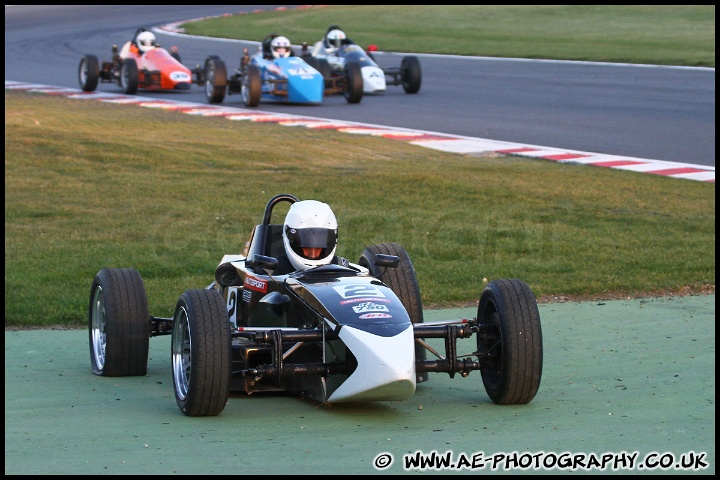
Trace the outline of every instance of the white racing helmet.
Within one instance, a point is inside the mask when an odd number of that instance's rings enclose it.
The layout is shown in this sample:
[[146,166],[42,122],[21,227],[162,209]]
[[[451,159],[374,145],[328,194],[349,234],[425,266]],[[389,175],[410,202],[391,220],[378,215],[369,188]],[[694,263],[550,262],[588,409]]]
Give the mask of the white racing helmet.
[[326,37],[328,43],[331,47],[338,48],[342,45],[342,41],[347,38],[343,31],[338,29],[334,29],[329,32]]
[[156,39],[153,33],[148,31],[144,31],[139,34],[136,39],[137,44],[140,51],[144,53],[156,46]]
[[290,262],[295,269],[302,271],[318,266],[330,264],[335,253],[338,236],[338,226],[336,218],[328,204],[313,200],[306,200],[292,204],[286,216],[283,228],[283,243]]
[[291,44],[288,38],[282,36],[274,38],[271,42],[271,51],[274,58],[289,57],[291,50]]

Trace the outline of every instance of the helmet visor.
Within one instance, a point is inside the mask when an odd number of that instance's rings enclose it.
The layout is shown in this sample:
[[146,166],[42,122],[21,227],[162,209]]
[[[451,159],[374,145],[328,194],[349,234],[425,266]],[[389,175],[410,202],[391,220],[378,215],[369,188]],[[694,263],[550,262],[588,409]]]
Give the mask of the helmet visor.
[[315,228],[311,228],[295,229],[286,225],[286,233],[290,246],[294,252],[304,258],[314,260],[327,257],[335,247],[337,240],[337,229]]

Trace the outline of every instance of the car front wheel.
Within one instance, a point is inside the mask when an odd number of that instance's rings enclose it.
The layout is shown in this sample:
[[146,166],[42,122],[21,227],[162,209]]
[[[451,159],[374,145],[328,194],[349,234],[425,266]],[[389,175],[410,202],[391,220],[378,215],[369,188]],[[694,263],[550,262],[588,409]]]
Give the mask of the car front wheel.
[[226,308],[221,295],[215,289],[196,289],[184,292],[177,304],[174,317],[171,346],[171,356],[174,390],[177,403],[181,411],[187,416],[216,416],[222,412],[228,399],[231,373],[231,357],[232,351],[230,325]]
[[354,62],[350,62],[344,67],[345,83],[345,87],[343,92],[347,102],[350,103],[358,103],[362,100],[363,92],[363,82],[362,73],[360,65]]
[[262,85],[261,74],[259,69],[256,65],[248,64],[246,68],[245,73],[242,80],[242,84],[241,88],[243,101],[247,107],[255,107],[259,105],[260,101]]
[[79,65],[78,74],[79,83],[82,90],[88,92],[94,91],[98,85],[99,77],[99,63],[98,58],[94,55],[85,55],[81,60]]
[[139,82],[139,72],[137,62],[131,58],[126,58],[122,64],[120,74],[120,83],[123,93],[130,95],[137,93]]
[[400,70],[402,85],[406,93],[412,94],[416,93],[420,90],[422,77],[420,63],[417,57],[413,56],[407,56],[402,59]]
[[88,314],[89,340],[91,367],[94,374],[102,376],[133,376],[146,375],[149,345],[149,318],[146,294],[142,278],[135,269],[116,269],[106,268],[99,271],[93,281],[91,288]]
[[206,63],[205,97],[210,104],[222,103],[227,89],[227,72],[225,63],[222,60],[214,58],[209,58]]
[[491,281],[485,288],[480,299],[477,318],[486,330],[477,333],[478,353],[482,364],[481,373],[486,392],[495,403],[504,405],[525,404],[530,402],[537,393],[541,379],[543,358],[540,318],[535,297],[527,284],[517,279]]

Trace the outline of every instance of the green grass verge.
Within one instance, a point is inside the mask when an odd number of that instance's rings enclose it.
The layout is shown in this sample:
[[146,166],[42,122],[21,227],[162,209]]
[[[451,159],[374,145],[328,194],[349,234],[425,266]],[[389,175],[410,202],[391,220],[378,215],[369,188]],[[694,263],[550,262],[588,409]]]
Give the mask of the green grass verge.
[[273,32],[285,35],[296,45],[306,42],[310,45],[321,39],[330,25],[339,24],[354,41],[363,46],[375,44],[383,51],[505,57],[715,67],[715,5],[709,5],[473,5],[412,5],[370,5],[328,6],[227,16],[183,24],[188,34],[258,41]]
[[152,314],[169,317],[183,290],[208,286],[222,254],[240,253],[252,226],[260,222],[267,199],[278,193],[292,193],[300,198],[326,201],[333,207],[340,225],[339,254],[356,262],[365,246],[393,240],[405,246],[416,268],[425,306],[450,306],[477,300],[486,280],[515,277],[527,281],[537,296],[564,295],[611,295],[658,291],[699,292],[715,282],[715,184],[614,170],[510,157],[476,157],[448,154],[380,138],[186,115],[159,110],[9,91],[5,93],[5,325],[25,326],[84,323],[92,278],[103,267],[134,267],[145,279]]

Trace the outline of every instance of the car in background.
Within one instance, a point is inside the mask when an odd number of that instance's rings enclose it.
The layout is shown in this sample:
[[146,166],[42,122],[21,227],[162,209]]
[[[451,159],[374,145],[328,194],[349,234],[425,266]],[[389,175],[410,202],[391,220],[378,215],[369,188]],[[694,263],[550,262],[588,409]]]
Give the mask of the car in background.
[[372,52],[378,50],[375,45],[369,46],[367,51],[347,37],[337,25],[332,25],[328,30],[324,38],[309,48],[307,44],[303,45],[302,57],[327,78],[335,78],[343,75],[344,70],[348,64],[358,64],[362,73],[364,94],[369,94],[385,92],[387,85],[394,86],[401,85],[406,93],[413,94],[420,90],[422,79],[422,73],[419,59],[412,55],[403,57],[400,67],[382,68],[376,63]]
[[112,56],[110,60],[100,62],[97,56],[92,54],[85,54],[79,63],[78,78],[81,89],[87,92],[95,91],[99,83],[113,83],[118,85],[125,94],[134,95],[139,89],[152,90],[185,91],[190,90],[193,83],[201,84],[204,70],[200,68],[191,69],[182,64],[181,59],[176,47],[169,52],[154,41],[154,35],[142,27],[136,33],[132,40],[125,43],[120,50],[117,45],[112,45]]
[[206,98],[209,103],[221,103],[226,95],[240,94],[246,107],[256,107],[263,101],[283,102],[293,104],[321,104],[326,95],[342,93],[349,104],[361,102],[363,92],[360,65],[350,64],[332,79],[325,76],[301,57],[297,56],[288,41],[289,52],[287,56],[273,56],[271,43],[276,39],[284,38],[277,34],[272,34],[263,39],[257,52],[251,56],[245,48],[239,65],[229,77],[225,63],[217,57],[210,57],[206,60],[203,74]]

